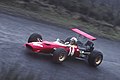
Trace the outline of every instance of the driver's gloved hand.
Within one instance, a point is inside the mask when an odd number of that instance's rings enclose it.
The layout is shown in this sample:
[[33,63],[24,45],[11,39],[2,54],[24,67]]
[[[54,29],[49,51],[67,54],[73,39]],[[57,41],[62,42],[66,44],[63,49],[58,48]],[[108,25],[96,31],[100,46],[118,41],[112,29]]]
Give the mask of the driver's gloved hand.
[[69,42],[65,42],[65,45],[71,44]]

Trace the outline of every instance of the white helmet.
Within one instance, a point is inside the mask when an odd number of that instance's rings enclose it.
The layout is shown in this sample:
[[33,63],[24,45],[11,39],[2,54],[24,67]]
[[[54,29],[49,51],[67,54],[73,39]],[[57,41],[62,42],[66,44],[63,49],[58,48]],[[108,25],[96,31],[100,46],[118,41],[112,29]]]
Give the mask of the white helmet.
[[70,40],[70,44],[72,45],[76,45],[78,40],[76,39],[78,38],[72,37]]

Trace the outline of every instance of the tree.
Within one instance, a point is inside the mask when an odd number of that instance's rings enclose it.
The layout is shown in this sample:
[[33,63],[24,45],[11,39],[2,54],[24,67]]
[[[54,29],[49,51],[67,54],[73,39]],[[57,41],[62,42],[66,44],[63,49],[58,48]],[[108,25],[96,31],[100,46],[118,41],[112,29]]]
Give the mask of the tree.
[[95,4],[97,0],[86,0],[86,2],[87,4],[85,5],[89,5],[87,11],[87,15],[85,16],[89,17],[92,11],[95,7],[96,5]]
[[108,1],[107,4],[108,8],[111,12],[111,15],[113,15],[113,19],[112,24],[113,24],[113,28],[116,28],[118,21],[120,17],[120,7],[119,3],[120,5],[120,0],[114,0],[114,2]]

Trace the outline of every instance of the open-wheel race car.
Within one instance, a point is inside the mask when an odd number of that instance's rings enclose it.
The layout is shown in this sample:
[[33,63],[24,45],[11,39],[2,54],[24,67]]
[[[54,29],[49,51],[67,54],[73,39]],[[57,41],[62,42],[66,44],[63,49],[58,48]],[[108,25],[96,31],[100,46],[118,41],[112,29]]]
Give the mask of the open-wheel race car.
[[61,63],[68,57],[74,57],[78,59],[83,59],[87,60],[87,61],[91,66],[96,67],[101,64],[101,63],[103,59],[103,55],[100,51],[94,50],[94,45],[93,41],[97,39],[96,38],[76,28],[74,28],[70,29],[78,34],[78,35],[77,39],[76,37],[69,37],[65,40],[63,40],[57,39],[57,40],[52,42],[50,41],[45,41],[43,40],[41,35],[36,33],[31,34],[29,38],[27,43],[25,45],[26,48],[34,53],[39,53],[39,54],[43,53],[45,54],[49,54],[53,56],[53,61],[56,63]]

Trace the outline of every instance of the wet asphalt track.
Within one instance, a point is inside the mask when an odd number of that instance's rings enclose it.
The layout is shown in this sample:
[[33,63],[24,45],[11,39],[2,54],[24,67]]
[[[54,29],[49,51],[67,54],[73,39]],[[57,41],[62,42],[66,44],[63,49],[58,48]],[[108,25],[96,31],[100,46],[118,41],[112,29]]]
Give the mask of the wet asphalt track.
[[7,70],[12,66],[18,66],[17,71],[19,74],[19,76],[24,76],[29,73],[31,72],[34,73],[34,80],[120,80],[120,43],[104,39],[98,38],[98,39],[95,43],[96,49],[97,49],[103,52],[104,56],[104,59],[101,65],[97,68],[93,68],[83,61],[82,61],[71,59],[66,60],[63,64],[60,65],[52,63],[52,57],[50,56],[39,55],[27,54],[23,45],[27,40],[30,34],[34,32],[42,34],[44,40],[48,40],[52,41],[56,39],[56,38],[65,39],[67,39],[65,38],[72,35],[76,35],[72,31],[65,29],[49,25],[36,22],[20,18],[7,15],[0,13],[0,70],[2,70],[2,66],[6,65],[8,66],[5,66]]

